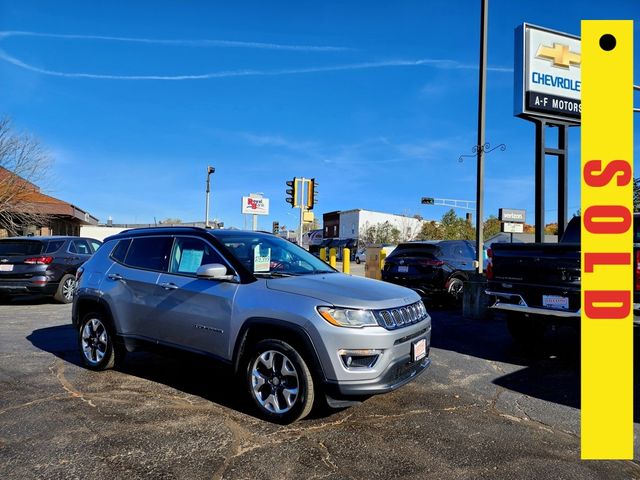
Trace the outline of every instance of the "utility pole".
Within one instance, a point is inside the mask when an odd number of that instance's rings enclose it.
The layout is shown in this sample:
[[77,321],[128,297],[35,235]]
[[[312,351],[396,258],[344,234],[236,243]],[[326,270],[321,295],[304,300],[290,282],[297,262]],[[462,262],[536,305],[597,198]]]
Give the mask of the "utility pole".
[[302,246],[303,229],[304,221],[305,197],[304,191],[305,187],[305,179],[304,177],[299,180],[300,182],[299,195],[300,193],[300,202],[299,206],[300,210],[300,220],[299,227],[298,244],[301,248]]
[[488,0],[481,0],[480,54],[479,63],[479,81],[478,104],[478,126],[477,149],[477,180],[476,203],[476,242],[478,269],[479,274],[483,274],[483,262],[484,258],[483,243],[483,209],[484,187],[484,156],[485,134],[485,110],[486,92],[485,88],[487,60],[487,37],[488,15]]
[[209,212],[210,192],[210,178],[211,174],[215,172],[215,168],[208,165],[207,169],[206,192],[206,196],[205,219],[205,228],[209,228]]

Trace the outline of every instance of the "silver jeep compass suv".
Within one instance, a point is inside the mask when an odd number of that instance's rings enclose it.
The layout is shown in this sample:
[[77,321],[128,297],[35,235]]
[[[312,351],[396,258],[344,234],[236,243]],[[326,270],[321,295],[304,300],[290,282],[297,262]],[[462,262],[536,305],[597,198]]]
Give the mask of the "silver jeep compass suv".
[[395,389],[414,378],[429,366],[431,320],[419,296],[408,288],[340,273],[303,249],[279,237],[267,233],[174,227],[129,230],[108,238],[95,255],[78,270],[78,287],[74,298],[72,319],[77,331],[82,358],[88,368],[99,370],[111,368],[123,358],[125,352],[158,344],[207,355],[228,364],[242,379],[248,395],[260,414],[270,420],[285,423],[300,419],[309,413],[316,398],[325,397],[331,406],[347,405],[350,400]]

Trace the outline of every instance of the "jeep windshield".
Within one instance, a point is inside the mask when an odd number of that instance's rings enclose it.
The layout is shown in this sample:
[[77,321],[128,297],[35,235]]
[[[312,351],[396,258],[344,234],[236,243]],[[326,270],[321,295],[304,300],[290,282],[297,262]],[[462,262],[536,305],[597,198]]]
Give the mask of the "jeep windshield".
[[336,271],[324,262],[300,247],[282,238],[272,235],[256,232],[219,231],[212,234],[226,247],[227,251],[257,277],[283,277],[314,274],[335,273]]

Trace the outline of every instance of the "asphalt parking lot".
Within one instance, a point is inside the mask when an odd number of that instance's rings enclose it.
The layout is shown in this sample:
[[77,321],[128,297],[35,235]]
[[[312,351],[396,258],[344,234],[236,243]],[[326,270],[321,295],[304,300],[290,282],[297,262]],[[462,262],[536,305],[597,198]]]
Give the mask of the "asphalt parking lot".
[[119,370],[97,373],[81,368],[74,332],[69,324],[71,307],[35,298],[0,306],[0,476],[4,479],[47,478],[168,478],[247,479],[321,478],[336,479],[407,478],[640,479],[640,465],[629,461],[579,462],[579,351],[577,334],[571,330],[555,332],[535,354],[523,354],[512,343],[501,320],[468,321],[452,310],[433,308],[433,365],[422,377],[393,393],[374,397],[357,406],[338,411],[319,411],[310,418],[289,426],[272,425],[253,417],[234,388],[229,374],[205,360],[147,353],[133,353]]

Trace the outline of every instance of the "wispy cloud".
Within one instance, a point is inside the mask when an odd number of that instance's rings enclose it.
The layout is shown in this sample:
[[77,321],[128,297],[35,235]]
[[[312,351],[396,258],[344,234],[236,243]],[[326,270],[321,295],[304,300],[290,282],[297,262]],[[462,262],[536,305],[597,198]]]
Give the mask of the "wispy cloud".
[[[477,69],[477,67],[460,63],[452,60],[440,59],[419,59],[411,60],[401,59],[320,66],[266,70],[249,69],[229,70],[199,74],[163,75],[131,75],[109,74],[78,72],[66,72],[38,67],[27,63],[15,57],[0,49],[0,59],[15,66],[37,73],[45,75],[69,78],[102,79],[111,80],[144,80],[169,81],[202,80],[233,77],[268,76],[276,76],[317,73],[395,67],[405,67],[428,66],[446,69]],[[489,67],[487,70],[501,72],[510,72],[513,70],[505,67]]]
[[299,45],[272,43],[239,41],[214,39],[200,39],[196,40],[184,39],[164,39],[94,35],[70,34],[61,34],[34,32],[28,31],[0,31],[0,39],[12,37],[31,37],[50,38],[70,40],[86,40],[107,41],[159,45],[194,47],[227,47],[260,49],[293,51],[310,52],[327,52],[348,51],[354,49],[338,46],[314,45]]

